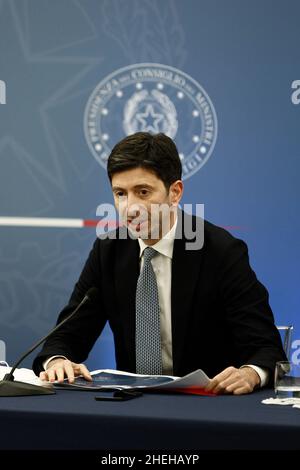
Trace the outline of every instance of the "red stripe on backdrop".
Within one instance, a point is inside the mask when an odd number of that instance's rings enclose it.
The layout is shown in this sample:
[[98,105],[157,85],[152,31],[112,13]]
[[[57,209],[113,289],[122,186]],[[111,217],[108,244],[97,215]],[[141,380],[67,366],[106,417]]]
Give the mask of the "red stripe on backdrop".
[[101,223],[101,221],[94,220],[90,219],[85,219],[87,220],[83,220],[83,226],[86,227],[95,227],[99,224],[97,223]]
[[83,226],[86,227],[97,227],[95,226],[104,227],[108,227],[109,229],[113,229],[117,228],[122,225],[117,221],[113,220],[108,221],[107,219],[103,220],[99,220],[87,219],[85,220],[83,220]]

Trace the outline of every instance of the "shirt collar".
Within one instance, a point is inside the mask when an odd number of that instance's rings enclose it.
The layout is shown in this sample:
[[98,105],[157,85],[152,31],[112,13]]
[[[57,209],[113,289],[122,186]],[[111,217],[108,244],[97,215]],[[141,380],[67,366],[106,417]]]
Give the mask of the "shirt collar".
[[[177,224],[178,219],[177,216],[175,222],[173,225],[170,231],[165,234],[164,237],[157,242],[153,245],[151,245],[151,247],[161,254],[168,257],[168,258],[172,259],[174,242]],[[140,258],[141,258],[145,249],[145,248],[150,247],[140,238],[138,238],[138,240],[140,248]]]

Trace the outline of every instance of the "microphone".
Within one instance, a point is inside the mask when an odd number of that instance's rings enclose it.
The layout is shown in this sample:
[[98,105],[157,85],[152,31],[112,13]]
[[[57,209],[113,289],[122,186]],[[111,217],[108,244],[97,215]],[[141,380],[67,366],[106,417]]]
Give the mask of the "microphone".
[[75,316],[79,309],[88,301],[93,301],[97,298],[99,291],[96,287],[92,287],[87,292],[85,296],[72,313],[68,316],[40,340],[21,356],[13,366],[10,372],[4,376],[2,381],[0,381],[0,397],[26,396],[39,395],[56,394],[54,390],[45,388],[45,387],[18,381],[15,381],[13,374],[15,370],[24,359],[55,332],[68,321]]

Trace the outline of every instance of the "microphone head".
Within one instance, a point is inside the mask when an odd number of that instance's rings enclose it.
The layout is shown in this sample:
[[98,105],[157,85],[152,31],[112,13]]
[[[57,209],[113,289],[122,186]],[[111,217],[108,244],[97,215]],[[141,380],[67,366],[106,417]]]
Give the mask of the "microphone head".
[[87,298],[88,296],[89,301],[95,301],[99,295],[99,289],[95,287],[92,287],[87,291],[86,296]]

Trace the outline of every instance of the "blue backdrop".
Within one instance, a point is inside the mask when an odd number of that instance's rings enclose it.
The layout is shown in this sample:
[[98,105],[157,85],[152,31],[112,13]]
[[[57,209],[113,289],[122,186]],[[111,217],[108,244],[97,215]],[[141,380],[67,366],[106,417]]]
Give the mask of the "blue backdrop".
[[[212,133],[217,141],[203,148],[202,163],[185,181],[184,203],[205,203],[205,218],[228,229],[236,236],[245,240],[249,247],[251,263],[261,281],[266,285],[277,324],[294,324],[292,355],[294,362],[300,362],[299,277],[299,231],[300,109],[297,91],[299,75],[299,25],[300,5],[297,0],[163,0],[0,0],[0,217],[64,218],[95,219],[98,204],[112,201],[109,184],[100,154],[124,134],[124,102],[134,95],[132,104],[138,106],[138,92],[146,89],[150,82],[139,80],[123,88],[124,94],[99,105],[102,113],[95,125],[83,122],[87,103],[100,82],[107,83],[111,74],[120,78],[120,69],[127,70],[134,64],[156,63],[159,70],[178,70],[191,84],[198,84],[216,112]],[[12,223],[0,226],[0,356],[12,363],[20,353],[50,329],[68,298],[95,237],[95,228],[19,227]],[[172,118],[179,150],[185,156],[205,137],[196,134],[192,111],[205,112],[190,102],[185,107],[179,104],[187,91],[157,78],[157,89],[169,97],[163,108],[165,114],[152,125],[160,126]],[[111,334],[107,328],[91,353],[88,364],[91,369],[115,366]],[[139,110],[147,121],[154,118],[159,97],[147,102],[150,107]],[[131,118],[129,129],[138,123]]]

